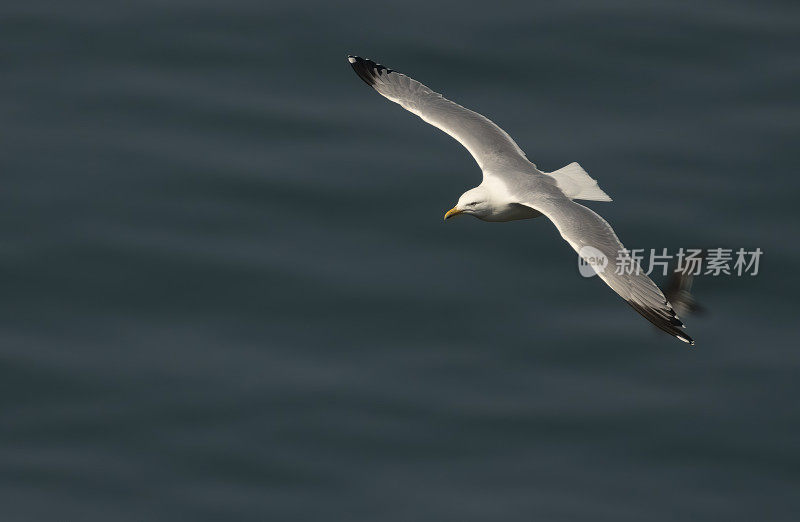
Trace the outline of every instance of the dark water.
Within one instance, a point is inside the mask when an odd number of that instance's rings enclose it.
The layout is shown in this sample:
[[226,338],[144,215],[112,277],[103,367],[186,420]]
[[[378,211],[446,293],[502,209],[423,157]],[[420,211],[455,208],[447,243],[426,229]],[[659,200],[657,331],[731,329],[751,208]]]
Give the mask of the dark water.
[[[797,520],[800,503],[800,360],[798,314],[800,115],[800,11],[796,3],[664,2],[439,4],[412,1],[402,3],[152,2],[13,2],[0,7],[0,142],[2,233],[0,516],[3,520],[545,520],[550,521]],[[345,53],[366,55],[407,73],[499,122],[546,171],[579,160],[616,202],[590,205],[611,221],[628,247],[760,247],[765,252],[758,277],[700,278],[695,290],[712,314],[687,319],[695,350],[653,329],[599,282],[578,277],[574,253],[544,220],[496,225],[465,218],[444,224],[440,217],[481,175],[471,158],[456,142],[370,91],[349,69]]]

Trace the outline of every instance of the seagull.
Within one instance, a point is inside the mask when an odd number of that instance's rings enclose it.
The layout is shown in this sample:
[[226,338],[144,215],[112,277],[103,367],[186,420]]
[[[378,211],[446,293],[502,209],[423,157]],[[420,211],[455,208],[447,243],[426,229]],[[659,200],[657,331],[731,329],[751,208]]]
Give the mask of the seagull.
[[[546,216],[555,226],[561,235],[583,259],[589,262],[602,280],[640,314],[660,329],[682,341],[694,345],[693,339],[684,332],[684,326],[659,288],[641,270],[636,260],[631,258],[609,224],[596,213],[574,200],[611,201],[609,197],[577,162],[547,174],[539,170],[505,131],[486,117],[451,101],[416,80],[368,59],[348,54],[348,61],[358,76],[381,95],[446,133],[462,144],[474,158],[483,173],[482,183],[461,195],[456,205],[443,216],[445,220],[462,215],[470,215],[485,221],[500,222]],[[609,260],[615,260],[623,270],[611,269]],[[596,262],[598,257],[604,257],[608,268]]]

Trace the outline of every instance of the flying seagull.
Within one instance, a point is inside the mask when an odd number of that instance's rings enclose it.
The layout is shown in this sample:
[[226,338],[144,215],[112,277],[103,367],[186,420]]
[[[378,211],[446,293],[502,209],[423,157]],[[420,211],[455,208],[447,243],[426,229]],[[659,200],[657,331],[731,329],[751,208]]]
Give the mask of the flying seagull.
[[628,270],[604,269],[595,268],[600,278],[639,313],[660,329],[689,344],[695,343],[684,331],[684,326],[659,288],[640,270],[636,261],[631,259],[609,224],[598,214],[573,200],[612,201],[577,162],[550,173],[541,172],[504,130],[482,115],[458,105],[413,79],[368,59],[348,55],[348,60],[357,75],[380,94],[453,137],[467,149],[483,172],[482,183],[464,193],[453,208],[445,214],[444,219],[465,214],[487,221],[506,221],[546,216],[556,227],[564,239],[585,259],[591,254],[604,256],[608,260],[615,260]]

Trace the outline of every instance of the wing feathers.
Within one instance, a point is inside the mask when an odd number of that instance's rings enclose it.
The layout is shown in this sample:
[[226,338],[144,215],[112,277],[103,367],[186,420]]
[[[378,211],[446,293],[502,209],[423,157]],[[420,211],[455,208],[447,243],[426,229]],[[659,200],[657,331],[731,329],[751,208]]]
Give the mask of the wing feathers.
[[370,60],[348,55],[348,60],[356,73],[366,83],[371,86],[375,86],[378,76],[383,73],[387,74],[393,72],[392,70],[387,68],[382,65]]
[[420,117],[425,121],[443,131],[461,143],[470,153],[481,168],[526,168],[535,167],[528,161],[523,152],[505,131],[484,116],[463,107],[445,98],[414,79],[390,69],[371,60],[355,56],[348,56],[348,60],[358,76],[382,95]]
[[[624,248],[611,227],[604,219],[588,208],[567,199],[536,202],[528,205],[542,213],[552,221],[566,241],[581,255],[586,255],[583,247],[591,247],[601,252],[608,260],[608,265],[597,275],[636,311],[660,329],[693,346],[694,340],[683,330],[684,326],[662,292],[648,276],[643,273],[636,262]],[[624,268],[618,273],[617,266]]]

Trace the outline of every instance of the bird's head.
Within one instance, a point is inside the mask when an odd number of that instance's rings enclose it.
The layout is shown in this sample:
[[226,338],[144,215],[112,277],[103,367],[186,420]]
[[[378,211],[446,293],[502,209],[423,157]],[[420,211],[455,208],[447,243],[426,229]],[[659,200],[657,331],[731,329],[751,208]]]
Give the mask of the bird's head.
[[489,195],[485,187],[479,186],[465,192],[459,199],[457,204],[445,214],[444,219],[446,220],[452,217],[463,214],[468,214],[480,218],[486,217],[491,214],[491,207],[489,203]]

